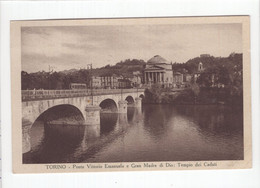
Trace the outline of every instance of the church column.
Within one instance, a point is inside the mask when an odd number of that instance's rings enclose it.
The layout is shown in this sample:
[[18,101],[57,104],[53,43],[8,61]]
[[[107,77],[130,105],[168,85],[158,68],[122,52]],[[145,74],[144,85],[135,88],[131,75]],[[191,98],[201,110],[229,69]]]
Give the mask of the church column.
[[165,81],[164,78],[164,73],[162,73],[162,81],[164,82]]
[[152,78],[151,79],[153,84],[154,78],[154,74],[155,73],[151,72]]

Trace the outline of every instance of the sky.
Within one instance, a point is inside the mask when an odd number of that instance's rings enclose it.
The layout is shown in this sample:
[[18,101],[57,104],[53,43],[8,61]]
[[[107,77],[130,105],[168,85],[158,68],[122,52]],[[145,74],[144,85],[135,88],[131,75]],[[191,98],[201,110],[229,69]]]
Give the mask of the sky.
[[64,70],[86,68],[88,64],[93,64],[93,68],[101,67],[108,64],[113,65],[126,59],[140,59],[147,61],[155,55],[159,55],[171,62],[183,63],[202,54],[209,54],[218,57],[227,57],[231,52],[242,53],[242,24],[200,24],[192,25],[190,24],[174,25],[120,25],[72,26],[30,27],[22,27],[21,33],[22,39],[22,70],[30,73],[40,71],[49,71],[49,66],[55,71],[60,71]]

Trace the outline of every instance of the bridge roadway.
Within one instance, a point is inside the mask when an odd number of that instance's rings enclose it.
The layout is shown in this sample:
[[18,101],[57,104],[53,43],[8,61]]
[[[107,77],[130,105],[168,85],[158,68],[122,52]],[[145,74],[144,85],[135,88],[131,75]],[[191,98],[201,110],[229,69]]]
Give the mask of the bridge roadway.
[[35,121],[38,120],[43,121],[46,125],[57,124],[80,125],[93,125],[100,124],[100,112],[107,111],[114,113],[127,113],[127,106],[133,106],[131,107],[141,108],[142,102],[141,102],[144,97],[144,89],[136,88],[130,89],[103,89],[83,90],[22,90],[22,132],[23,144],[22,149],[23,153],[29,152],[31,149],[30,131]]
[[132,88],[130,89],[94,89],[70,90],[22,90],[22,101],[27,101],[44,99],[59,98],[86,96],[97,95],[113,94],[130,93],[139,93],[139,92],[143,93],[145,89],[141,88]]

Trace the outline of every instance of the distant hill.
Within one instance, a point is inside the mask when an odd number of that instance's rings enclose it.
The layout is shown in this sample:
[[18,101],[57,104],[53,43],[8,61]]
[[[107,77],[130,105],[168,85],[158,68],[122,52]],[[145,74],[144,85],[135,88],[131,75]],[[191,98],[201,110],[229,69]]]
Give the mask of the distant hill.
[[79,71],[78,69],[68,69],[70,70],[59,71],[65,74],[69,74]]
[[110,76],[114,74],[117,75],[121,75],[125,77],[128,77],[133,75],[131,74],[135,71],[139,71],[142,72],[145,64],[145,61],[143,60],[134,59],[130,60],[131,59],[126,59],[126,60],[118,62],[117,64],[113,66],[107,65],[103,67],[95,69],[93,69],[93,74],[96,76]]
[[242,54],[236,53],[232,53],[227,57],[216,57],[212,56],[202,57],[196,57],[187,61],[186,63],[174,63],[173,66],[173,71],[176,72],[181,72],[183,73],[185,69],[191,74],[197,71],[198,70],[198,66],[200,62],[203,64],[204,69],[217,67],[218,66],[224,66],[228,68],[236,66],[242,69]]
[[124,61],[118,62],[117,64],[112,66],[108,65],[100,68],[92,69],[92,73],[86,69],[74,69],[66,70],[58,72],[47,72],[41,71],[33,73],[28,74],[27,72],[23,71],[21,72],[22,82],[22,90],[31,89],[69,89],[70,83],[84,83],[89,85],[91,76],[105,76],[120,75],[124,77],[133,77],[133,72],[138,71],[142,72],[145,63],[143,60],[131,59],[133,60],[127,59]]

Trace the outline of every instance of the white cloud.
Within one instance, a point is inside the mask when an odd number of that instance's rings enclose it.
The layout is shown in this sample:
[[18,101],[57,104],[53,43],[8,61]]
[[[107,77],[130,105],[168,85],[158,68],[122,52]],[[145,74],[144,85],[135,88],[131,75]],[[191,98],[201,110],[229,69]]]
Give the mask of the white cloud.
[[[242,52],[241,24],[209,24],[207,25],[161,25],[131,26],[104,26],[44,27],[35,27],[23,28],[22,33],[22,63],[23,70],[30,72],[48,69],[46,64],[54,64],[58,70],[83,67],[88,63],[93,63],[95,68],[109,64],[114,64],[125,59],[142,59],[146,61],[155,55],[160,55],[170,61],[177,62],[185,62],[190,59],[198,56],[203,53],[208,53],[215,56],[227,56],[232,52]],[[37,65],[35,68],[35,61]]]

